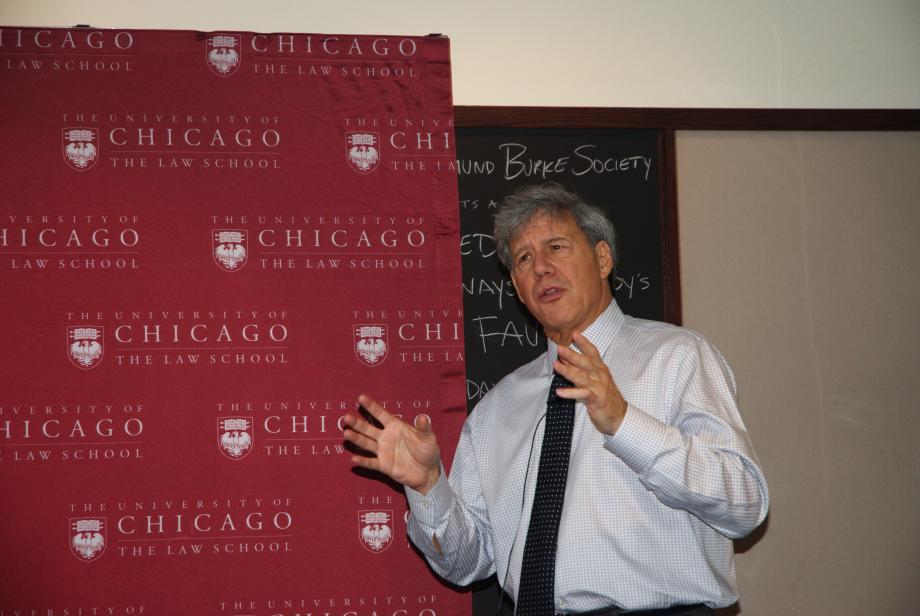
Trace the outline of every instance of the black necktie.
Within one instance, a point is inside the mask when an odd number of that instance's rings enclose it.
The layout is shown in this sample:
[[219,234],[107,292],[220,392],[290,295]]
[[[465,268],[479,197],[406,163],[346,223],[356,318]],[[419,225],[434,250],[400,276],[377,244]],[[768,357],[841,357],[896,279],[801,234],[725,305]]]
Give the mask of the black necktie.
[[558,387],[572,387],[572,383],[555,372],[547,401],[546,423],[538,469],[537,480],[522,562],[520,585],[515,613],[520,616],[545,616],[555,614],[554,585],[558,530],[565,492],[574,420],[575,401],[561,398],[555,393]]

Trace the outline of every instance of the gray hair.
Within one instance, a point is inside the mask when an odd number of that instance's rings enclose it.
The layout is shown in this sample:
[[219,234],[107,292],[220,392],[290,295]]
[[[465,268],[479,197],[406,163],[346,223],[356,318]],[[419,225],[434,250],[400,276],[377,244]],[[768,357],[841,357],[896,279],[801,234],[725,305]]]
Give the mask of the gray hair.
[[585,235],[592,246],[601,241],[606,242],[610,248],[612,258],[614,254],[615,231],[612,224],[602,209],[586,203],[576,194],[565,189],[555,182],[549,182],[542,185],[532,185],[521,187],[505,198],[495,217],[494,230],[497,257],[504,267],[511,271],[513,267],[510,245],[515,236],[538,214],[545,214],[555,219],[571,215],[580,231]]

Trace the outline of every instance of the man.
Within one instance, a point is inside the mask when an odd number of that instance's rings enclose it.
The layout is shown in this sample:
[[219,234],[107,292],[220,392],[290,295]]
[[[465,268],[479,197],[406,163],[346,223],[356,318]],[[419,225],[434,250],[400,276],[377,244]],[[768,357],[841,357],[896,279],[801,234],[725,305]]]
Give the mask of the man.
[[[543,327],[549,342],[547,352],[500,381],[476,407],[464,425],[449,479],[445,479],[435,436],[427,419],[412,427],[391,416],[366,394],[358,400],[382,428],[351,415],[345,418],[345,438],[369,453],[352,459],[357,465],[383,472],[405,486],[411,512],[409,535],[437,573],[462,586],[495,573],[519,613],[666,614],[706,614],[737,601],[732,540],[747,535],[763,521],[768,507],[767,487],[736,406],[734,377],[720,354],[698,334],[672,325],[626,317],[614,302],[608,280],[614,265],[614,229],[603,213],[555,184],[525,188],[508,197],[496,216],[495,235],[499,258],[508,269],[519,298]],[[541,455],[560,431],[556,423],[566,400],[577,402],[564,454],[569,466],[558,471],[558,453]],[[548,564],[537,546],[549,533],[551,548]],[[538,484],[558,481],[550,498]],[[570,381],[551,390],[555,372]],[[533,594],[548,593],[548,603],[534,605]]]

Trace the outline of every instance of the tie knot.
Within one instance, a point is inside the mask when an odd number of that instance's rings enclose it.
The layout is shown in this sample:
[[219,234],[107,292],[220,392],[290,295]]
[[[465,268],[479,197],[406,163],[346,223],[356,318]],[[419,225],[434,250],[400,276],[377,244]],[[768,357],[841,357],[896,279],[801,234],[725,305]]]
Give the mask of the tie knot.
[[572,387],[573,385],[571,381],[570,381],[559,373],[555,371],[553,373],[553,377],[551,386],[552,390],[562,387]]

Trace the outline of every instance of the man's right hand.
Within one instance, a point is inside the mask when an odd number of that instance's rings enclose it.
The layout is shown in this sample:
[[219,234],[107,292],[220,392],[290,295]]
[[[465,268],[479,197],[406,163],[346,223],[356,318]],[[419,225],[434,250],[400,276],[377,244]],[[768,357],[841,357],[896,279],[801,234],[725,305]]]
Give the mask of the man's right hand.
[[388,413],[374,398],[361,394],[357,400],[382,427],[378,428],[360,417],[348,413],[344,418],[344,438],[369,454],[352,456],[352,462],[359,466],[384,473],[392,479],[423,494],[427,493],[437,482],[440,476],[440,451],[429,419],[425,415],[420,416],[414,427]]

